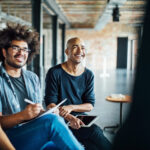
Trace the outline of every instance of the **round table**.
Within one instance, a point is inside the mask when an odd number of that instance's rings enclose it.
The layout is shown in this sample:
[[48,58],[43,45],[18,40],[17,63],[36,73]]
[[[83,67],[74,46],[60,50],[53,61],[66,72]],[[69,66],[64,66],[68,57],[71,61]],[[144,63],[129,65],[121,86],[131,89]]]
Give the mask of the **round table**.
[[117,128],[121,126],[122,126],[122,111],[123,103],[130,103],[131,101],[131,96],[127,95],[123,95],[123,96],[118,97],[120,96],[117,97],[113,96],[115,97],[109,96],[107,96],[106,99],[107,101],[112,102],[120,103],[120,121],[119,125],[113,126],[108,126],[104,127],[104,131],[106,128]]

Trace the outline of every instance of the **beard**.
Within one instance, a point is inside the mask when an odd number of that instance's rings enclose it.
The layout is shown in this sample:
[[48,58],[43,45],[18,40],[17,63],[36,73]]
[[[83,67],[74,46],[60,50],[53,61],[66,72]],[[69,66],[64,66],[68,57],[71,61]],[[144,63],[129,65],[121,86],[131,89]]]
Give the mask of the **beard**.
[[22,64],[16,64],[8,60],[5,62],[10,66],[14,68],[19,69],[23,67],[26,63]]
[[[5,61],[9,66],[14,68],[19,69],[23,67],[26,63],[26,61],[25,61],[22,63],[18,64],[13,61],[10,59],[9,60],[10,56],[8,52],[7,55],[7,57]],[[18,56],[19,55],[15,55],[14,58]]]

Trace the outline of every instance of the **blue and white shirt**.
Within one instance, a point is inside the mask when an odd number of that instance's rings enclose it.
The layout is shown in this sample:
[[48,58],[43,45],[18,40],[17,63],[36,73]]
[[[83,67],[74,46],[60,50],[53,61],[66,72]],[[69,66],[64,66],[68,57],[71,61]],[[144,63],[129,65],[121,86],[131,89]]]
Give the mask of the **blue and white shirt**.
[[[15,92],[15,90],[13,84],[12,84],[9,76],[4,68],[2,64],[0,66],[0,113],[1,111],[3,115],[8,115],[16,113],[22,111],[20,106],[19,101]],[[41,103],[40,84],[38,76],[34,73],[33,72],[22,69],[22,73],[25,84],[25,87],[27,92],[28,98],[32,101],[36,103]]]

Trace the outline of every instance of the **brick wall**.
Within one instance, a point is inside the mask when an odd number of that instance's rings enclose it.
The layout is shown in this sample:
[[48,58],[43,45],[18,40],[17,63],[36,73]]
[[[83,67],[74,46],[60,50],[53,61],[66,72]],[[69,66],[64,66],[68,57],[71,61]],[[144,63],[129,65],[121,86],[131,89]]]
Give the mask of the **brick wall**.
[[[137,34],[140,28],[138,27],[134,27],[130,25],[127,25],[121,24],[117,22],[118,23],[110,23],[105,26],[105,28],[100,31],[98,31],[91,29],[75,29],[77,30],[67,29],[66,32],[66,40],[67,40],[72,37],[78,37],[82,38],[85,42],[87,49],[86,60],[86,66],[92,69],[93,70],[101,70],[105,68],[106,69],[110,69],[112,70],[116,68],[117,48],[117,37],[128,37],[130,43],[131,40],[135,40],[137,41],[138,37]],[[134,52],[136,55],[135,51],[137,50],[137,42],[136,43],[135,41]],[[128,51],[130,48],[129,46],[129,48]]]

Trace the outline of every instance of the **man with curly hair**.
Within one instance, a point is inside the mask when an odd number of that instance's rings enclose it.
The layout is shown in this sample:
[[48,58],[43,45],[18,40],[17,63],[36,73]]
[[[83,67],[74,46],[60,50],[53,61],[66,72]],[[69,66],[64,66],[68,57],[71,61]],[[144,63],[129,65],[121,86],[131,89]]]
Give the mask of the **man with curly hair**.
[[[10,26],[0,31],[0,62],[3,62],[0,66],[0,122],[5,131],[9,138],[12,143],[17,150],[39,150],[46,145],[55,145],[55,149],[68,150],[82,150],[83,148],[79,143],[65,124],[64,120],[60,117],[54,114],[49,114],[34,120],[43,110],[43,108],[41,104],[40,85],[38,77],[32,72],[25,70],[22,68],[26,63],[27,61],[31,60],[32,56],[39,50],[39,37],[38,33],[26,26],[22,26],[18,24],[19,25]],[[24,100],[25,98],[31,100],[34,104],[27,104]],[[33,119],[33,120],[25,124],[20,123]]]

